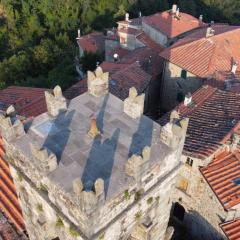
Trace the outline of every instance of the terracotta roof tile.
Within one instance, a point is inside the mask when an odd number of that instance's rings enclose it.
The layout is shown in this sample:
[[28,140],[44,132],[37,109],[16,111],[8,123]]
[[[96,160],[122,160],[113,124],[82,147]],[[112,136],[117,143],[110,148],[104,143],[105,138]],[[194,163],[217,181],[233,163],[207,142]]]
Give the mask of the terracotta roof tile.
[[94,32],[83,36],[78,39],[77,40],[78,44],[83,50],[84,51],[91,52],[102,51],[104,50],[105,36],[102,34],[104,33]]
[[136,39],[143,43],[146,47],[150,48],[160,53],[162,51],[166,48],[165,47],[159,44],[154,41],[144,32],[143,32],[135,38],[138,38]]
[[16,86],[12,86],[7,88],[0,91],[0,110],[6,110],[6,108],[10,105],[14,105],[14,106],[16,110],[19,115],[22,115],[27,117],[36,116],[44,112],[46,112],[46,106],[44,93],[47,89],[38,88],[20,87]]
[[64,96],[68,99],[70,100],[80,95],[88,90],[87,85],[87,79],[84,79],[80,81],[72,86],[64,92]]
[[236,220],[229,221],[220,225],[223,231],[229,240],[240,240],[240,219],[234,219]]
[[4,213],[0,210],[0,235],[1,239],[6,240],[26,240],[28,239],[24,233],[18,231],[12,223],[10,223],[10,221]]
[[196,18],[188,14],[184,13],[180,13],[179,17],[176,17],[176,15],[171,13],[171,11],[164,11],[166,12],[159,13],[146,17],[143,18],[143,22],[147,24],[166,35],[170,38],[172,38],[176,37],[181,34],[194,29],[204,26],[204,23],[203,23]]
[[[110,69],[107,70],[111,73],[110,74],[109,91],[113,94],[119,98],[123,100],[128,96],[129,89],[133,86],[137,89],[139,93],[144,91],[145,89],[148,85],[151,79],[150,75],[144,71],[138,63],[126,64],[122,65],[120,62],[120,67],[117,71]],[[87,91],[87,79],[84,79],[65,91],[64,94],[66,98],[71,99]],[[117,63],[105,63],[104,65],[100,65],[103,67],[104,73],[108,67],[114,67],[119,64]],[[110,66],[107,65],[109,64]]]
[[240,62],[240,51],[239,47],[240,39],[240,27],[235,26],[217,25],[212,27],[215,31],[214,36],[206,38],[206,28],[204,28],[195,33],[191,34],[183,39],[179,41],[171,47],[160,53],[163,58],[200,77],[204,78],[213,76],[214,73],[218,71],[223,71],[230,72],[232,67],[232,61]]
[[108,56],[113,57],[114,54],[118,54],[118,55],[120,59],[130,53],[130,50],[119,47],[118,47],[114,49],[108,53]]
[[240,203],[240,152],[238,151],[232,153],[228,153],[226,152],[225,156],[217,157],[206,167],[200,169],[202,174],[210,186],[225,209],[229,209],[236,205]]
[[[181,116],[189,117],[190,118],[184,149],[184,154],[202,159],[204,159],[218,150],[227,139],[226,136],[230,137],[230,133],[238,126],[240,119],[239,108],[240,110],[240,94],[221,90],[205,85],[195,92],[192,97],[192,103],[190,106],[186,106],[182,103],[178,105],[175,109],[179,112]],[[170,113],[168,113],[159,119],[160,124],[164,124],[169,120]]]

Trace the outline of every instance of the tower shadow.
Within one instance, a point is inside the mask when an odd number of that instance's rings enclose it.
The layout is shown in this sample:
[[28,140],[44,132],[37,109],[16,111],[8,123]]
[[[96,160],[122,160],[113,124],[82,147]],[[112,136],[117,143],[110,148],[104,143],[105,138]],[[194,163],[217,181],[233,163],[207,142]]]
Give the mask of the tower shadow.
[[63,153],[68,141],[71,132],[69,128],[70,125],[72,121],[75,111],[76,110],[73,110],[69,112],[63,112],[58,115],[51,123],[51,127],[45,140],[43,144],[43,147],[47,148],[55,154],[57,158],[58,164],[60,161]]

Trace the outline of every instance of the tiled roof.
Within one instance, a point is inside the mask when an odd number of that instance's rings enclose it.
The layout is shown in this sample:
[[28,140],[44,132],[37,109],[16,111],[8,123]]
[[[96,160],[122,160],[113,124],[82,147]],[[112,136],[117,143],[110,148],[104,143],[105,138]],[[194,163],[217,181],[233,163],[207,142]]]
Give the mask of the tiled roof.
[[240,50],[239,46],[240,40],[240,27],[235,26],[217,25],[212,27],[215,31],[214,36],[206,38],[206,34],[207,28],[203,28],[195,33],[189,35],[183,39],[178,41],[176,44],[160,53],[163,58],[188,71],[198,76],[203,78],[210,77],[217,71],[221,71],[230,72],[231,70],[233,61],[240,62]]
[[128,66],[130,65],[128,63],[114,62],[108,62],[106,61],[104,62],[100,65],[104,72],[109,72],[110,74],[110,75],[115,73],[127,67]]
[[[182,103],[175,108],[181,116],[189,117],[190,119],[186,138],[184,148],[184,154],[198,158],[203,159],[211,155],[218,150],[227,139],[225,138],[233,131],[240,121],[240,116],[239,112],[240,106],[240,94],[221,90],[205,85],[195,92],[192,97],[192,103],[190,106],[186,106]],[[170,113],[167,113],[159,120],[160,124],[164,124],[168,121]]]
[[114,95],[118,97],[123,100],[127,98],[128,96],[129,90],[131,87],[135,87],[137,89],[138,93],[143,93],[146,88],[149,85],[151,78],[152,80],[152,76],[150,75],[141,68],[140,64],[136,63],[133,63],[127,67],[117,72],[110,77],[111,78],[110,83],[110,92]]
[[63,93],[66,98],[70,100],[80,95],[88,90],[87,85],[87,79],[84,79],[80,81],[69,88]]
[[4,158],[5,152],[3,146],[3,142],[1,138],[0,139],[0,180],[1,178],[0,185],[0,207],[5,213],[12,222],[13,222],[17,229],[22,230],[26,229],[25,228],[24,222],[20,206],[18,201],[18,197],[16,191],[11,175],[8,163],[6,162]]
[[12,86],[7,88],[0,91],[0,110],[6,110],[6,108],[10,105],[14,105],[14,106],[16,110],[19,115],[22,115],[27,117],[36,116],[46,111],[46,106],[44,92],[47,89],[38,88],[20,87],[16,86]]
[[7,240],[27,240],[28,238],[22,233],[18,232],[18,231],[10,222],[6,215],[0,210],[0,239]]
[[155,51],[159,52],[159,53],[165,49],[165,47],[159,44],[154,41],[144,32],[143,32],[135,38],[137,38],[137,40],[138,40],[144,44],[145,46],[155,50]]
[[[110,80],[109,89],[111,93],[123,100],[128,96],[129,88],[133,86],[137,89],[139,93],[144,91],[149,84],[151,79],[155,77],[160,74],[163,68],[163,58],[159,57],[158,53],[152,49],[146,47],[142,47],[134,50],[125,56],[118,62],[102,62],[101,66],[104,72],[110,72]],[[71,99],[87,91],[87,82],[88,81],[84,80],[79,82],[64,92],[65,98]]]
[[119,58],[120,59],[130,53],[130,50],[124,48],[118,47],[112,50],[113,51],[108,52],[108,56],[113,57],[114,54],[118,54]]
[[88,34],[81,37],[77,40],[78,44],[83,50],[84,51],[91,52],[102,51],[104,50],[105,36],[104,37],[103,33],[95,32]]
[[[109,91],[114,95],[123,100],[128,96],[129,89],[133,86],[136,88],[139,93],[143,92],[148,85],[151,79],[150,75],[144,71],[138,63],[126,64],[122,65],[121,63],[119,64],[121,68],[118,69],[118,71],[114,71],[111,69],[106,70],[109,67],[117,67],[114,65],[118,65],[118,63],[109,63],[109,62],[102,65],[100,66],[102,67],[104,72],[109,70],[110,74]],[[64,92],[64,96],[68,99],[72,99],[81,94],[87,91],[87,79],[83,79],[85,80],[80,81]],[[110,66],[107,65],[109,64]]]
[[188,14],[184,13],[180,13],[179,17],[178,17],[174,14],[171,13],[171,11],[164,11],[166,12],[159,13],[146,17],[143,18],[143,22],[149,25],[157,30],[161,32],[170,38],[173,38],[186,32],[200,27],[204,25],[203,23],[196,18]]
[[214,76],[211,78],[206,80],[206,84],[219,88],[219,89],[231,91],[236,93],[240,93],[240,71],[238,71],[234,74],[231,72],[224,72],[218,71],[220,72],[215,72]]
[[220,225],[223,231],[229,240],[239,240],[240,238],[240,219],[234,219],[236,220],[229,221]]
[[228,152],[230,153],[221,154],[220,157],[216,156],[216,158],[206,167],[200,169],[202,174],[210,186],[225,209],[229,209],[240,203],[240,151],[235,151],[234,153]]

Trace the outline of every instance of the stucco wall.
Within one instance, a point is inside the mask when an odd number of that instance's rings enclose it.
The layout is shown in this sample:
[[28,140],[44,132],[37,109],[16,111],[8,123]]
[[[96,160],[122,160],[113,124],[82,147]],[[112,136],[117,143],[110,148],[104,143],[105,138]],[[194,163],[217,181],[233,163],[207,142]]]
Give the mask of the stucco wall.
[[143,22],[142,24],[143,30],[151,39],[160,44],[164,46],[167,46],[168,39],[167,36],[160,32],[156,30],[147,24]]

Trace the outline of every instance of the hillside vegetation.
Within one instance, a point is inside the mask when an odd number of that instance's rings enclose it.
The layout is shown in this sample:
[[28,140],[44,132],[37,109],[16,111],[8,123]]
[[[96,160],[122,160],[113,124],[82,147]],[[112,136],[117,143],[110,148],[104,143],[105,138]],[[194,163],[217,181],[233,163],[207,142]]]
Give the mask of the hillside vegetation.
[[[132,16],[138,16],[139,10],[144,15],[148,15],[159,11],[168,10],[174,1],[169,0],[71,0],[0,0],[0,88],[12,85],[18,85],[42,87],[52,87],[59,83],[64,89],[73,84],[76,78],[74,63],[74,59],[77,54],[76,35],[77,29],[80,28],[83,34],[96,30],[103,30],[103,28],[115,26],[116,21],[123,18],[126,11],[130,12]],[[213,20],[220,22],[228,22],[232,24],[240,24],[240,0],[179,0],[178,4],[181,10],[197,16],[203,13],[205,22]]]

